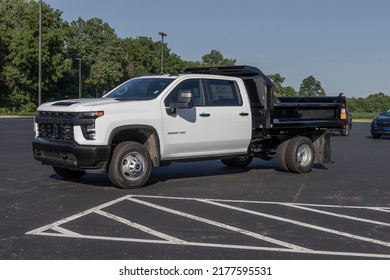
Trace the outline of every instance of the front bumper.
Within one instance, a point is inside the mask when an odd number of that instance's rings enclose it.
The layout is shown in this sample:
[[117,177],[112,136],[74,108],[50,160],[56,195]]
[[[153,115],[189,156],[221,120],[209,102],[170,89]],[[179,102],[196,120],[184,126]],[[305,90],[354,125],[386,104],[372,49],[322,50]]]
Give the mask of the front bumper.
[[384,135],[390,135],[390,130],[383,130],[371,129],[371,133],[373,134]]
[[390,135],[390,124],[389,122],[377,121],[374,120],[371,124],[371,134],[384,135]]
[[32,144],[34,156],[35,159],[42,162],[42,164],[72,169],[73,170],[78,170],[105,171],[111,154],[111,146],[102,145],[104,146],[88,145],[90,146],[79,145],[75,142],[70,143],[59,141],[54,141],[37,138],[34,139]]

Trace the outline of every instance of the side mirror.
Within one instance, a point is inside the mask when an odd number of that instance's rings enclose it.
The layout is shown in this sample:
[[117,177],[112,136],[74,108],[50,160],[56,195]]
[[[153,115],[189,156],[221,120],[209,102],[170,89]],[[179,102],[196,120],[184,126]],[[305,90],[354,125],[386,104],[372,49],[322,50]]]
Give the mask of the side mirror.
[[178,101],[176,102],[172,102],[169,104],[169,108],[167,108],[167,113],[170,114],[174,114],[176,113],[176,109],[191,108],[193,107],[193,95],[191,91],[189,90],[183,90],[178,92]]

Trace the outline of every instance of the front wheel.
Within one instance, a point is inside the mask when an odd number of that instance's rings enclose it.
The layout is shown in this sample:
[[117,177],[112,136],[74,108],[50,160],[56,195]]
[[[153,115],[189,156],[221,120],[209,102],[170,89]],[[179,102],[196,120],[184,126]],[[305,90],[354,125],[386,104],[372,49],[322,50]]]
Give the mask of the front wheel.
[[240,157],[225,159],[221,160],[222,163],[228,166],[233,167],[243,168],[246,167],[252,162],[253,158],[252,156],[242,156]]
[[313,143],[309,138],[305,137],[295,137],[289,142],[286,152],[286,162],[289,170],[294,173],[306,173],[310,172],[314,161],[315,152]]
[[111,182],[117,187],[125,189],[139,188],[145,185],[150,176],[152,166],[150,156],[148,152],[144,147],[144,146],[136,142],[122,142],[114,150],[108,172],[108,176]]
[[381,136],[381,135],[376,133],[372,133],[372,137],[375,139],[379,139]]

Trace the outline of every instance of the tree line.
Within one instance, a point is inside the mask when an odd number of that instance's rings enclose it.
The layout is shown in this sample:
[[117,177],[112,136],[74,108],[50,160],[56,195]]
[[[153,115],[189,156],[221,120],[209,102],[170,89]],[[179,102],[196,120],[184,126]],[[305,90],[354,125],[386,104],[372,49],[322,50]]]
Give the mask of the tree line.
[[[278,73],[267,76],[274,82],[275,88],[275,94],[278,96],[325,96],[326,94],[325,90],[322,87],[320,81],[318,81],[312,76],[305,78],[302,82],[300,86],[299,91],[295,91],[294,87],[288,86],[284,86],[282,85],[285,80],[285,78]],[[381,92],[372,94],[367,97],[363,98],[362,97],[358,98],[353,97],[351,98],[347,98],[347,106],[350,112],[355,113],[378,113],[386,111],[390,109],[390,96]]]
[[[151,38],[143,37],[121,39],[109,25],[98,18],[93,18],[86,20],[80,18],[69,23],[61,19],[62,12],[54,9],[44,3],[42,15],[42,100],[44,102],[58,99],[77,98],[79,89],[79,72],[82,77],[82,97],[96,97],[124,81],[137,76],[160,73],[161,47],[164,49],[164,73],[175,73],[182,72],[185,68],[212,65],[234,65],[237,60],[224,58],[219,51],[214,50],[203,56],[201,61],[185,61],[171,51],[166,44],[162,45],[159,41],[155,42]],[[39,56],[38,52],[39,24],[39,3],[31,0],[0,0],[0,111],[35,111],[38,100],[38,74]]]
[[[120,83],[131,78],[144,75],[160,73],[161,57],[161,48],[163,48],[165,73],[181,73],[186,67],[235,65],[236,60],[223,57],[220,51],[214,50],[202,56],[200,61],[186,61],[176,54],[172,53],[167,44],[142,36],[135,38],[119,38],[114,29],[97,17],[86,20],[79,18],[69,23],[61,19],[62,12],[52,8],[44,2],[42,14],[42,102],[62,99],[77,98],[79,90],[79,76],[81,72],[82,84],[82,97],[98,97]],[[38,70],[39,4],[31,0],[0,0],[0,112],[28,112],[35,111],[38,101]],[[323,96],[327,94],[320,84],[313,76],[306,77],[302,82],[298,91],[290,86],[282,86],[285,79],[280,73],[267,75],[274,82],[276,95],[287,96],[299,95],[304,96]],[[377,93],[365,98],[348,98],[348,105],[351,111],[378,112],[390,107],[390,97],[382,93]]]

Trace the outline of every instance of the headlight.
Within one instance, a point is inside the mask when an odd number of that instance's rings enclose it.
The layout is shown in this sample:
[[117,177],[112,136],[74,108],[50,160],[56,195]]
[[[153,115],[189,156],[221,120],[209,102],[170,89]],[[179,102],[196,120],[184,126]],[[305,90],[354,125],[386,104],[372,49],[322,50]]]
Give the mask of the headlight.
[[95,124],[91,124],[89,125],[82,125],[81,127],[83,134],[84,138],[88,140],[96,140],[96,133]]
[[80,114],[80,118],[85,119],[85,118],[89,118],[96,119],[96,118],[104,116],[104,111],[91,111],[89,112],[81,112]]
[[104,116],[104,111],[94,111],[90,112],[81,112],[80,114],[80,118],[83,119],[91,119],[90,122],[91,123],[81,125],[82,132],[85,139],[90,140],[94,140],[96,139],[96,135],[95,120],[96,119],[100,117]]

